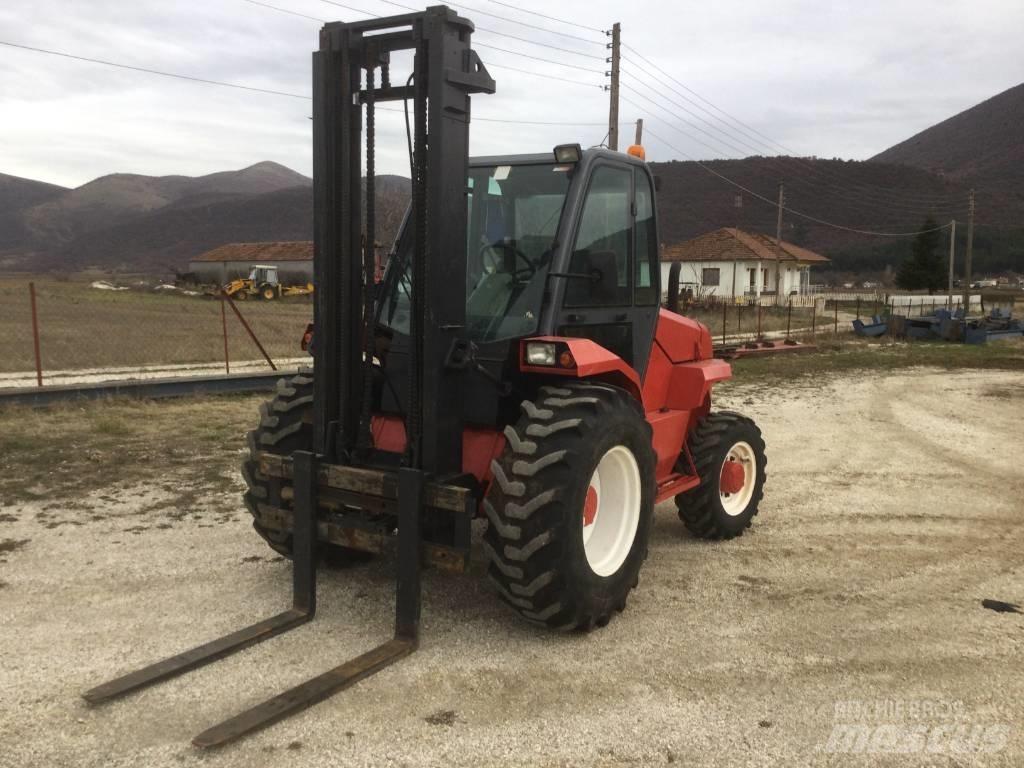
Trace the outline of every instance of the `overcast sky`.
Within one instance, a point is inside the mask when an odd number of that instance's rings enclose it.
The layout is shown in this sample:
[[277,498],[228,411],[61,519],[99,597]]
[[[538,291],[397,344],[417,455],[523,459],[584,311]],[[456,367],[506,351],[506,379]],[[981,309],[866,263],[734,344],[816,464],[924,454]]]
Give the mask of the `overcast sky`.
[[[719,0],[713,3],[589,0],[513,0],[513,5],[603,29],[620,20],[623,40],[686,86],[767,137],[803,155],[864,159],[936,122],[1024,80],[1024,2],[1017,0],[860,0],[856,2]],[[202,85],[0,46],[0,172],[74,186],[110,172],[197,175],[272,160],[311,175],[311,105],[307,100]],[[319,22],[237,0],[5,0],[0,5],[0,40],[140,66],[302,94],[310,92],[310,52],[316,45]],[[576,123],[550,126],[474,121],[471,134],[473,154],[544,151],[561,142],[599,143],[606,132],[607,95],[600,90],[605,62],[521,42],[478,29],[473,41],[597,71],[555,65],[479,46],[478,50],[499,85],[497,95],[474,97],[474,117]],[[675,148],[648,137],[648,159],[668,160],[682,152],[701,159],[769,152],[747,135],[744,143],[683,97],[702,103],[677,84],[673,94],[638,70],[625,51],[623,98],[622,121],[644,117],[650,130]],[[485,28],[603,57],[601,33],[558,24],[488,0],[471,0],[460,12]],[[408,173],[401,114],[379,113],[379,172]],[[264,0],[269,4],[323,19],[354,20],[368,17],[319,0]],[[381,15],[403,11],[381,0],[350,0],[349,5]],[[482,11],[578,35],[584,42],[507,22]],[[572,83],[502,69],[500,64],[582,82]],[[637,94],[655,98],[648,85],[676,103],[657,107]],[[683,107],[711,121],[708,125],[684,113]],[[680,124],[681,116],[706,132]]]

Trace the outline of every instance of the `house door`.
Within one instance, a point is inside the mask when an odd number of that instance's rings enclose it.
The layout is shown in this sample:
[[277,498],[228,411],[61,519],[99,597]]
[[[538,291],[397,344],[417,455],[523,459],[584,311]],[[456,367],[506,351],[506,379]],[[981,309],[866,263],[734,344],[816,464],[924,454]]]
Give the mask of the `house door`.
[[752,293],[756,292],[756,286],[757,272],[756,268],[751,268],[747,270],[748,272],[748,290]]

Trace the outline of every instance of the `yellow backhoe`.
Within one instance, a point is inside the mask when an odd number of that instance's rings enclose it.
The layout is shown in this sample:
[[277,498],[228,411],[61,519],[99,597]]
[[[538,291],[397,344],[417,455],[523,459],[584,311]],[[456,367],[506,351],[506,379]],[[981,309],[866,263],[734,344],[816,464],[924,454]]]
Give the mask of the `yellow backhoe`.
[[304,285],[282,285],[278,276],[278,268],[274,266],[260,265],[254,265],[248,277],[236,279],[224,285],[223,290],[226,294],[237,300],[244,300],[253,297],[271,300],[281,297],[308,295],[313,293],[314,288],[312,282]]

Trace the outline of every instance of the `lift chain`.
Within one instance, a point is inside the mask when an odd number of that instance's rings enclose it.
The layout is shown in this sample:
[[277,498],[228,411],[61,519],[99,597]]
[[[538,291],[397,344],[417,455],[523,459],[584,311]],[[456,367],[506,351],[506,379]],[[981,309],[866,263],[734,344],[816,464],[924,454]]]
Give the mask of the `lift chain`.
[[364,275],[363,308],[363,337],[364,341],[363,368],[363,385],[360,420],[357,438],[357,453],[364,454],[370,449],[372,443],[371,422],[371,408],[373,389],[373,370],[375,351],[374,305],[376,272],[375,189],[375,65],[372,54],[368,58],[366,69],[366,226],[363,260]]

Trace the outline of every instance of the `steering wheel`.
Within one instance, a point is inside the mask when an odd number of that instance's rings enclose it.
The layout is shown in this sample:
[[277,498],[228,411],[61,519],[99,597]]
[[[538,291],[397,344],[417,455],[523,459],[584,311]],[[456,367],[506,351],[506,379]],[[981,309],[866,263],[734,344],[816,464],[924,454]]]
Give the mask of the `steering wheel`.
[[502,250],[512,251],[517,263],[521,261],[526,265],[521,268],[517,266],[511,276],[517,282],[530,279],[537,271],[538,265],[517,247],[511,243],[499,242],[489,243],[482,246],[479,253],[481,263],[492,272],[500,271],[503,260],[497,253]]

